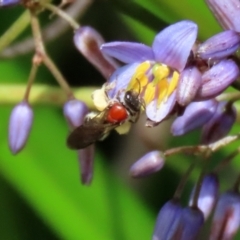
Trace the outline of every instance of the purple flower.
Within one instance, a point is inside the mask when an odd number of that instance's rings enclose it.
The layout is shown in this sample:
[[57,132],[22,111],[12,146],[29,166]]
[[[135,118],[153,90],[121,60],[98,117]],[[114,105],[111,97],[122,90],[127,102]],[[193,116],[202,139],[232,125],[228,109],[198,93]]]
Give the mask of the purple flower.
[[151,47],[139,43],[123,42],[115,42],[103,44],[100,49],[108,55],[128,64],[125,66],[117,70],[111,77],[109,81],[110,83],[116,85],[108,91],[109,98],[115,98],[123,89],[128,90],[133,90],[137,91],[145,102],[146,106],[146,113],[148,118],[153,122],[160,122],[166,118],[173,108],[176,102],[176,90],[180,76],[186,65],[192,48],[197,36],[197,25],[190,21],[185,20],[171,25],[160,32],[156,36]]
[[31,129],[33,118],[33,113],[32,109],[27,102],[24,101],[15,106],[11,113],[9,124],[9,136],[8,136],[10,151],[14,154],[18,153],[25,145],[29,135]]

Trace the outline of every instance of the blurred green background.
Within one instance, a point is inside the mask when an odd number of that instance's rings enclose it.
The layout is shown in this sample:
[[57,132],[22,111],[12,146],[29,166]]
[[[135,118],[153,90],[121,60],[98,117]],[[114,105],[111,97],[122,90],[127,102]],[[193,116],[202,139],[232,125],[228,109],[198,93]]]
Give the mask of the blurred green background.
[[[138,180],[132,180],[128,175],[128,170],[131,164],[146,151],[157,148],[165,148],[187,144],[197,143],[199,138],[199,132],[191,133],[184,137],[172,139],[169,135],[169,127],[168,123],[158,130],[159,136],[145,130],[139,141],[139,133],[144,127],[143,121],[136,125],[127,136],[120,136],[114,133],[104,142],[97,143],[95,162],[95,171],[92,186],[82,186],[80,182],[79,168],[76,152],[71,151],[65,146],[65,142],[68,130],[61,108],[44,105],[34,105],[34,122],[28,143],[21,153],[13,157],[8,148],[7,139],[8,119],[13,105],[0,103],[0,239],[12,240],[45,239],[88,240],[94,239],[115,240],[123,240],[150,239],[153,229],[156,216],[162,204],[171,198],[181,176],[194,157],[179,156],[171,157],[162,171],[146,179]],[[150,45],[156,33],[169,24],[184,19],[194,20],[199,26],[199,38],[203,40],[221,30],[204,2],[200,0],[193,1],[189,0],[178,1],[150,0],[123,1],[119,0],[95,0],[88,8],[82,17],[78,19],[81,25],[90,25],[97,29],[107,41],[118,40],[140,41]],[[105,81],[98,72],[78,53],[73,45],[73,33],[70,28],[64,35],[46,44],[49,53],[72,86],[101,86]],[[0,59],[0,84],[11,84],[26,83],[30,69],[32,52],[23,56],[19,56],[13,59]],[[24,10],[22,6],[0,9],[0,37]],[[56,86],[55,81],[45,67],[42,66],[35,82]],[[183,197],[183,203],[186,203],[190,191],[199,174],[199,168],[192,174]],[[221,177],[222,189],[227,189],[233,181],[231,167]],[[44,12],[40,18],[43,26],[48,25],[53,19],[49,17],[49,12]],[[215,155],[216,161],[220,159],[237,144]],[[18,39],[23,39],[31,33],[29,26]],[[232,168],[239,166],[235,161]]]

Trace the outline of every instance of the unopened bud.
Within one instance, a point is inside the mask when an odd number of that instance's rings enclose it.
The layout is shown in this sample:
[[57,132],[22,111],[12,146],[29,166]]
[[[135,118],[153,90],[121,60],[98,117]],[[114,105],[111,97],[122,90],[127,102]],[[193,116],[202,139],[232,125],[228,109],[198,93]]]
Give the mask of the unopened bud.
[[179,117],[176,118],[171,127],[171,131],[174,136],[177,136],[182,135],[186,133],[199,127],[201,127],[212,117],[216,110],[218,103],[217,101],[212,99],[212,100],[205,101],[199,102],[193,102],[188,105],[185,110],[183,115]]
[[33,113],[32,109],[27,102],[24,101],[15,106],[11,113],[9,123],[9,138],[8,136],[10,151],[14,154],[18,153],[25,145],[29,135],[31,129],[33,118]]
[[145,155],[133,164],[130,169],[130,175],[133,177],[144,177],[156,172],[160,170],[164,166],[164,162],[165,162],[163,154],[159,151],[151,151]]
[[220,62],[213,66],[207,71],[202,74],[202,86],[200,87],[196,97],[197,101],[198,100],[213,98],[217,96],[221,93],[229,86],[238,78],[240,72],[238,67],[236,63],[233,60],[229,59],[225,59],[220,61]]
[[232,30],[228,30],[213,36],[203,43],[199,45],[199,47],[197,51],[197,55],[201,58],[206,60],[210,59],[214,59],[215,60],[225,58],[235,53],[238,48],[239,48],[240,44],[240,37],[238,33]]
[[223,29],[227,30],[229,29],[237,31],[235,32],[240,32],[240,17],[239,19],[240,13],[239,0],[206,0],[206,2],[208,6],[219,23],[223,28]]
[[85,103],[79,100],[75,99],[67,101],[64,105],[63,110],[64,115],[68,122],[71,127],[75,128],[83,124],[84,120],[84,118],[88,112],[89,111],[88,108]]
[[177,229],[179,221],[180,220],[183,209],[179,202],[175,200],[170,200],[162,207],[158,215],[156,222],[152,240],[160,240],[173,239],[173,237]]
[[239,228],[240,224],[240,197],[239,193],[231,191],[230,191],[221,195],[217,203],[213,218],[213,223],[211,229],[210,237],[209,239],[211,240],[226,239],[233,239],[234,236]]
[[202,138],[201,142],[205,144],[208,144],[218,140],[227,135],[231,129],[235,121],[237,116],[235,107],[231,104],[231,105],[226,102],[220,102],[218,105],[217,109],[212,117],[204,126],[202,130]]
[[[207,219],[215,205],[216,201],[217,201],[219,184],[217,176],[214,174],[207,174],[203,179],[200,191],[199,193],[197,205],[199,209],[203,212],[205,220]],[[189,203],[190,207],[193,203],[193,201],[195,193],[196,187],[194,187],[194,188],[191,195]]]
[[79,166],[80,164],[81,180],[82,184],[87,185],[88,185],[91,183],[93,175],[94,159],[94,148],[95,150],[94,144],[91,145],[83,149],[79,150],[78,149]]
[[192,66],[184,69],[180,76],[179,83],[177,89],[177,102],[182,106],[186,106],[194,99],[197,92],[202,82],[202,77],[200,72],[197,67],[193,66]]
[[11,6],[16,5],[22,2],[20,1],[22,0],[0,0],[0,7]]

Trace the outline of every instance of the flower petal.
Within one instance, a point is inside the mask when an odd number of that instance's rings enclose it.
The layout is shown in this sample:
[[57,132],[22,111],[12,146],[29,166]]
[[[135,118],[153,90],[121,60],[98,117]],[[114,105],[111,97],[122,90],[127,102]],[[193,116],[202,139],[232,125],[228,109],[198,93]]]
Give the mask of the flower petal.
[[210,38],[199,46],[197,51],[197,55],[201,58],[206,60],[210,59],[212,60],[217,59],[221,59],[227,57],[236,52],[240,45],[240,37],[238,33],[232,30],[228,30],[220,33]]
[[[159,106],[158,99],[155,99],[148,104],[146,108],[146,114],[149,119],[154,122],[159,123],[165,119],[171,111],[175,105],[176,101],[176,91],[174,91],[168,98],[168,99],[161,102]],[[152,125],[148,124],[146,126],[150,127]]]
[[106,54],[112,57],[117,59],[122,62],[127,63],[139,62],[141,61],[143,62],[147,60],[154,60],[154,57],[152,49],[150,47],[140,43],[130,42],[109,42],[111,43],[106,43],[101,46],[101,51]]
[[21,3],[21,0],[0,0],[0,7],[11,6],[16,5]]
[[94,65],[106,79],[108,79],[118,66],[118,65],[114,60],[109,57],[105,56],[100,50],[100,46],[104,43],[104,40],[100,34],[94,29],[90,27],[85,26],[85,27],[78,28],[74,34],[74,43],[76,47],[88,61]]
[[110,78],[108,83],[107,83],[105,88],[108,89],[107,92],[108,96],[110,99],[114,98],[123,90],[127,89],[127,87],[135,72],[140,63],[138,62],[130,64],[117,69]]
[[212,117],[216,110],[218,103],[216,100],[209,100],[207,101],[197,102],[193,102],[189,104],[185,110],[183,115],[177,118],[176,118],[171,127],[171,131],[174,136],[177,136],[182,135],[190,131],[202,126]]
[[202,86],[200,87],[196,97],[197,101],[198,100],[213,98],[220,94],[221,93],[235,80],[236,80],[239,75],[239,69],[237,65],[233,60],[229,59],[227,60],[223,60],[218,63],[211,68],[209,70],[202,74]]
[[208,5],[208,6],[213,13],[213,14],[218,21],[221,26],[226,30],[229,29],[237,31],[235,32],[240,32],[240,17],[239,19],[240,13],[239,0],[206,0],[206,2]]
[[185,20],[171,25],[160,32],[155,38],[152,46],[156,61],[163,63],[181,72],[185,66],[191,50],[196,39],[197,35],[197,26],[194,22]]

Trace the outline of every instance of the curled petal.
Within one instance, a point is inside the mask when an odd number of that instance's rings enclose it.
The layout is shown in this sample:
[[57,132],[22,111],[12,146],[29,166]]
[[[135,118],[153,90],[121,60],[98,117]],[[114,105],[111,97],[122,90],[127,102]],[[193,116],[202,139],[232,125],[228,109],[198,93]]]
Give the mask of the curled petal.
[[202,75],[202,86],[200,87],[196,97],[196,99],[206,99],[213,98],[220,94],[221,93],[235,80],[236,80],[239,75],[239,69],[237,65],[233,60],[229,59],[227,60],[223,60],[218,63],[211,68]]
[[156,61],[163,63],[181,72],[185,66],[191,50],[196,40],[197,34],[197,30],[198,30],[197,26],[194,22],[185,20],[186,21],[181,21],[171,25],[160,32],[155,38],[152,46]]
[[117,65],[112,59],[108,57],[103,55],[104,54],[100,51],[100,47],[104,42],[104,41],[101,35],[94,29],[90,27],[80,27],[74,34],[74,43],[77,48],[89,62],[93,64],[101,73],[106,79],[108,79],[118,66]]
[[197,51],[197,55],[201,58],[206,60],[211,59],[221,59],[229,56],[236,52],[240,45],[240,37],[238,33],[232,30],[228,30],[220,33],[210,38],[206,41],[200,45]]
[[[146,108],[146,114],[149,119],[153,122],[159,123],[160,122],[167,118],[171,111],[175,105],[176,101],[176,91],[174,91],[167,99],[163,101],[159,104],[158,101],[158,99],[155,99],[148,104]],[[149,126],[152,126],[147,124],[146,126],[151,127]]]
[[190,131],[202,126],[212,117],[216,110],[218,104],[217,101],[213,100],[209,100],[207,101],[197,102],[193,102],[189,104],[185,110],[183,115],[177,118],[176,118],[171,127],[171,131],[174,136],[177,136],[182,135]]
[[89,112],[88,108],[85,103],[79,100],[75,99],[72,100],[68,101],[64,104],[64,105],[63,109],[64,115],[68,122],[71,127],[77,127],[83,124],[84,119],[85,115]]
[[164,162],[165,162],[163,154],[159,151],[151,151],[145,155],[132,165],[130,171],[131,176],[136,177],[144,177],[156,172],[160,170],[164,166]]
[[177,88],[177,101],[181,106],[185,106],[187,105],[194,99],[197,92],[202,82],[202,77],[200,72],[197,67],[193,66],[192,66],[184,69],[181,73],[179,81]]
[[158,240],[173,239],[174,233],[176,232],[180,218],[181,218],[182,208],[179,202],[174,200],[170,200],[163,206],[158,215],[153,235],[153,240]]
[[127,87],[135,72],[140,63],[138,62],[130,64],[119,68],[114,72],[106,86],[107,90],[108,89],[107,93],[110,99],[116,97],[118,94],[120,90],[120,93],[123,89],[127,89]]
[[232,105],[230,105],[226,102],[220,102],[218,105],[217,109],[214,114],[212,118],[205,124],[202,130],[202,143],[207,144],[218,140],[227,135],[231,129],[235,121],[237,116],[235,107]]
[[11,6],[16,5],[21,3],[21,0],[0,0],[0,7]]
[[93,143],[92,145],[80,150],[78,150],[78,155],[80,168],[81,174],[81,180],[82,184],[87,185],[88,185],[91,183],[93,176],[94,158],[94,152],[95,148]]
[[221,26],[226,30],[229,29],[237,31],[235,32],[240,32],[240,19],[239,17],[240,15],[239,0],[220,0],[222,1],[216,0],[206,0],[206,2],[208,5],[208,6],[213,13],[213,14],[218,21]]
[[106,54],[112,57],[117,59],[122,62],[127,63],[139,62],[143,62],[147,60],[154,60],[154,57],[152,49],[150,47],[143,44],[131,42],[109,42],[111,43],[106,43],[101,46],[101,51]]
[[10,151],[14,154],[18,153],[25,145],[29,135],[31,129],[33,118],[33,113],[32,109],[27,102],[24,101],[15,106],[11,113],[9,124],[9,136],[8,136]]
[[214,213],[211,230],[210,237],[209,239],[213,240],[224,239],[228,240],[233,239],[234,236],[239,228],[240,224],[240,197],[239,193],[238,193],[230,191],[221,195],[219,199]]
[[[217,200],[218,194],[219,184],[217,176],[214,174],[207,174],[203,179],[202,183],[201,188],[198,199],[198,203],[197,204],[199,209],[203,212],[205,220],[207,219],[215,205]],[[189,203],[190,207],[192,205],[196,187],[194,187],[194,188],[191,195]]]

